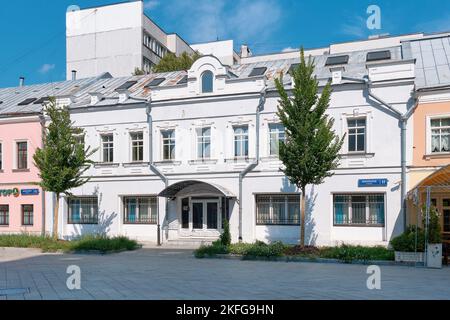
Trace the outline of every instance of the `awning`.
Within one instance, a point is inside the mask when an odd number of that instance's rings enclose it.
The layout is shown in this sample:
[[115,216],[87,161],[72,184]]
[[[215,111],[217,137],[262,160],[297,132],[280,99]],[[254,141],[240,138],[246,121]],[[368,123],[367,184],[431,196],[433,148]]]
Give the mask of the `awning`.
[[433,173],[427,177],[416,186],[409,192],[409,196],[412,196],[417,190],[421,189],[425,189],[431,187],[433,192],[442,191],[450,191],[450,164]]
[[159,197],[173,198],[177,197],[179,193],[188,188],[194,187],[199,190],[199,194],[201,192],[200,190],[219,194],[224,196],[228,198],[236,198],[236,196],[224,187],[214,184],[198,181],[189,180],[191,181],[185,181],[174,184],[168,187],[159,194]]

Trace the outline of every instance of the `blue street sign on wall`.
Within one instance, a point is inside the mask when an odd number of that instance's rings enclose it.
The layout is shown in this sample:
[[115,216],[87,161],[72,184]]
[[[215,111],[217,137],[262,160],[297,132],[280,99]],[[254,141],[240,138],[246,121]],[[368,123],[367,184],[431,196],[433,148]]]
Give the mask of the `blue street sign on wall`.
[[358,185],[360,188],[367,187],[387,187],[388,183],[388,179],[362,179],[358,180]]
[[39,195],[39,189],[22,189],[21,191],[21,195],[24,196],[28,196]]

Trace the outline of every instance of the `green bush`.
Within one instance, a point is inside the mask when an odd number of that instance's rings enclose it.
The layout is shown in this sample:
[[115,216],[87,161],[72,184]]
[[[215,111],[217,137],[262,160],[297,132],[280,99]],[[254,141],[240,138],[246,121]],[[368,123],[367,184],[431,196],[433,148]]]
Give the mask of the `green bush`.
[[[433,244],[441,243],[442,242],[442,238],[439,212],[436,210],[438,209],[433,206],[431,206],[430,211],[430,215],[429,226],[427,235],[428,241],[428,243]],[[422,209],[423,226],[425,226],[426,222],[426,207],[425,205]]]
[[423,230],[414,226],[410,226],[406,231],[406,232],[399,236],[392,239],[390,243],[392,247],[395,251],[406,252],[416,252],[416,232],[417,234],[417,252],[424,252],[425,246],[425,234]]
[[99,251],[104,253],[108,252],[124,250],[130,251],[135,250],[139,247],[138,243],[125,237],[116,237],[110,238],[106,236],[100,235],[94,236],[90,235],[90,236],[81,237],[81,238],[73,242],[70,251]]
[[211,246],[206,246],[202,245],[200,248],[195,251],[195,255],[197,259],[198,258],[212,257],[219,254],[225,254],[229,253],[227,246],[222,245],[221,241],[219,240],[210,245]]
[[231,245],[231,235],[229,221],[226,219],[224,219],[223,224],[223,228],[224,230],[220,238],[220,241],[223,246],[227,246],[227,247]]
[[320,252],[320,258],[336,259],[348,263],[355,261],[361,261],[366,262],[380,260],[394,260],[395,257],[394,252],[384,247],[374,247],[352,246],[343,244],[343,245],[336,247],[322,248]]
[[264,257],[269,258],[274,257],[278,257],[282,256],[285,249],[285,245],[281,242],[276,242],[268,245],[263,242],[256,242],[256,243],[248,248],[246,253],[243,255],[246,257]]

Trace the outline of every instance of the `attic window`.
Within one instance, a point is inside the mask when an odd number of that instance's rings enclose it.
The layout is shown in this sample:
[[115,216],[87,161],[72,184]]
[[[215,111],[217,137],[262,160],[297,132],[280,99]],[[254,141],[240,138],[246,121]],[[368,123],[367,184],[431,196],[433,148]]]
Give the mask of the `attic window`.
[[264,75],[267,70],[267,67],[257,67],[255,68],[251,71],[251,72],[248,77],[251,77],[260,76]]
[[116,91],[119,90],[126,90],[130,88],[136,84],[138,82],[136,81],[128,81],[126,82],[116,89]]
[[348,55],[344,55],[342,56],[338,56],[328,57],[328,58],[326,62],[325,66],[340,65],[344,64],[348,64],[349,58],[349,56]]
[[188,76],[186,74],[177,84],[181,85],[182,84],[187,84],[188,80]]
[[34,102],[35,105],[42,104],[51,100],[50,99],[49,97],[43,97],[39,99]]
[[289,71],[288,69],[288,73],[292,75],[292,74],[294,71],[295,70],[299,67],[300,64],[298,63],[293,64],[291,65]]
[[154,87],[158,86],[164,82],[165,80],[165,78],[157,78],[153,80],[148,84],[148,87]]
[[372,61],[389,60],[391,59],[391,53],[389,50],[387,50],[383,51],[370,52],[367,54],[367,58],[366,61],[368,62]]
[[36,98],[29,98],[25,100],[18,104],[19,106],[23,106],[28,105],[37,100]]

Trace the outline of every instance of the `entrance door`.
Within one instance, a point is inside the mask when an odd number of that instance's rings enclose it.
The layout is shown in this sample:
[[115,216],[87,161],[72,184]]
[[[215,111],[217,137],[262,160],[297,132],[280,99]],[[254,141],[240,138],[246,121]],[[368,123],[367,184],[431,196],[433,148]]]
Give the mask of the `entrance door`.
[[450,240],[450,195],[433,195],[431,199],[431,201],[432,205],[436,207],[441,216],[441,224],[444,237],[444,240]]
[[221,215],[220,211],[219,200],[192,200],[192,226],[193,230],[216,231],[221,228]]

